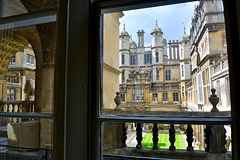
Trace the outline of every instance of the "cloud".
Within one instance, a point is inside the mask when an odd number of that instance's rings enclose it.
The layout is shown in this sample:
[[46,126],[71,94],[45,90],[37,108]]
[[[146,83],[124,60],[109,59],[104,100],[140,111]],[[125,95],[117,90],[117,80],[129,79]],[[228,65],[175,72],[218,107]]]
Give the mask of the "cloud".
[[124,11],[124,17],[120,19],[120,33],[123,29],[123,22],[125,22],[126,29],[132,36],[134,41],[137,41],[137,31],[143,29],[145,32],[145,45],[151,45],[151,34],[150,36],[151,31],[155,26],[156,25],[156,21],[155,17],[157,17],[158,26],[162,29],[163,33],[163,37],[167,39],[167,41],[172,40],[178,40],[183,34],[183,25],[182,23],[184,22],[186,29],[187,34],[189,35],[189,30],[191,26],[191,20],[193,16],[194,6],[198,4],[198,2],[189,2],[187,3],[183,3],[179,4],[171,5],[156,7],[141,9],[126,11]]

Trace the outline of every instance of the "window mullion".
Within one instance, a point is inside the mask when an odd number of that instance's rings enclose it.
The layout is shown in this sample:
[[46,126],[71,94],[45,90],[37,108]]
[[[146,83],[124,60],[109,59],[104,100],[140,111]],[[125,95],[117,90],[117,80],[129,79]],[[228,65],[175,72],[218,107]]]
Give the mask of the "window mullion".
[[56,21],[56,14],[57,10],[55,7],[54,9],[48,10],[32,13],[21,14],[16,16],[12,16],[8,17],[0,18],[0,29],[9,29],[13,28],[22,27],[39,24],[45,23],[52,22]]

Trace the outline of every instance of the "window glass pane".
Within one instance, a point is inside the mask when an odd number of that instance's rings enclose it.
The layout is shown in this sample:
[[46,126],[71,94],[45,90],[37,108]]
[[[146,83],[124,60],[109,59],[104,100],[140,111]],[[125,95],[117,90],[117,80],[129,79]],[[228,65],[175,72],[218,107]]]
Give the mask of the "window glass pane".
[[[228,55],[226,47],[225,26],[222,4],[221,0],[216,0],[212,1],[201,1],[165,6],[112,13],[103,14],[103,54],[102,95],[101,116],[111,115],[112,119],[122,117],[138,118],[147,117],[155,118],[164,115],[170,119],[177,116],[198,118],[203,117],[212,117],[217,116],[222,118],[231,116],[230,90],[229,87],[230,83],[228,65]],[[124,128],[122,123],[107,123],[103,122],[103,142],[104,154],[132,155],[127,150],[115,149],[123,144],[123,139],[127,137],[129,147],[136,147],[138,142],[136,142],[138,126],[137,122],[128,122],[124,124]],[[207,151],[208,145],[203,134],[209,131],[209,126],[205,125],[175,124],[175,136],[179,134],[184,137],[184,150],[193,148],[202,152]],[[229,151],[231,140],[231,127],[227,125],[224,126],[226,130],[226,134],[221,125],[212,128],[221,128],[222,139],[228,142],[222,145]],[[151,141],[153,137],[153,124],[142,122],[138,130],[143,130],[142,135],[143,139],[149,135]],[[163,128],[163,133],[169,133],[171,129],[171,124],[162,124],[158,126],[159,131]],[[127,129],[127,135],[121,138],[121,143],[116,142],[119,137],[115,134],[120,132],[118,129],[123,132]],[[192,134],[192,146],[189,146],[185,139]],[[156,14],[157,18],[152,17],[148,17],[146,13]],[[124,54],[124,65],[120,62]],[[174,20],[175,25],[171,25],[170,19]],[[216,106],[212,105],[214,101],[219,101]],[[124,84],[121,77],[124,72]],[[231,152],[223,152],[228,156]],[[150,24],[152,24],[152,28],[148,29]],[[153,157],[158,157],[158,155],[153,154]],[[136,26],[140,27],[136,31]],[[132,145],[130,141],[135,141]],[[107,145],[112,145],[113,149]],[[140,149],[135,151],[139,153]]]
[[31,65],[34,65],[34,56],[31,56]]
[[[53,103],[54,77],[56,29],[56,21],[51,20],[49,23],[43,23],[46,19],[46,17],[41,17],[41,12],[39,12],[38,21],[35,19],[31,19],[27,21],[20,21],[26,17],[18,14],[26,13],[30,13],[28,18],[35,15],[34,11],[41,11],[46,9],[57,8],[57,1],[49,1],[45,3],[41,1],[15,0],[1,0],[0,11],[0,59],[0,122],[1,126],[0,137],[1,142],[4,147],[0,145],[1,151],[0,157],[7,159],[13,156],[13,153],[22,159],[25,154],[29,155],[33,155],[37,157],[36,159],[42,159],[45,154],[45,149],[51,151],[53,147],[53,121],[52,116],[42,119],[30,117],[38,114],[42,116],[54,114]],[[18,15],[17,17],[13,17],[10,19],[11,23],[4,24],[6,19],[13,15]],[[18,115],[30,115],[29,118],[19,118]],[[29,21],[33,22],[37,25],[28,25]],[[43,150],[34,150],[31,148],[43,148]],[[23,127],[20,133],[19,126]],[[31,147],[28,149],[20,147]],[[51,158],[50,154],[46,157]],[[14,143],[14,135],[16,135]],[[29,128],[25,130],[24,128]],[[11,117],[4,116],[6,115]]]
[[[226,37],[223,9],[221,0],[216,0],[212,1],[198,1],[181,4],[171,5],[103,14],[103,75],[103,90],[102,94],[103,100],[102,111],[106,108],[116,109],[116,104],[113,98],[117,98],[116,92],[125,93],[125,103],[121,103],[120,107],[123,111],[127,107],[134,108],[143,106],[150,109],[154,106],[152,96],[154,92],[159,95],[158,106],[167,105],[172,107],[179,111],[198,111],[211,112],[213,107],[208,98],[214,93],[219,97],[219,102],[217,105],[217,109],[222,112],[227,112],[226,115],[230,116],[231,105],[230,101],[229,86],[228,57],[227,49],[225,45]],[[160,17],[148,17],[146,13],[153,13]],[[176,20],[177,25],[171,25],[169,19]],[[144,95],[137,95],[140,89],[144,90]],[[170,14],[165,11],[169,9],[174,11]],[[167,111],[172,110],[166,108],[162,110],[158,109],[162,111]],[[212,87],[216,89],[216,92],[211,92]],[[148,29],[151,23],[153,28]],[[187,14],[183,14],[183,9]],[[137,15],[146,15],[140,17]],[[139,96],[144,98],[140,100]],[[181,15],[177,17],[173,15]],[[200,32],[203,36],[199,36]]]
[[[25,159],[44,159],[47,157],[52,160],[53,156],[53,155],[51,146],[47,147],[44,147],[40,148],[41,142],[41,138],[45,138],[39,135],[41,132],[43,121],[50,124],[49,129],[52,133],[53,131],[53,119],[45,119],[47,120],[42,119],[26,117],[6,117],[2,116],[4,117],[0,117],[0,130],[1,134],[0,139],[0,148],[1,150],[0,155],[1,159],[12,159],[12,157],[19,157]],[[26,106],[22,106],[21,103],[15,103],[10,106],[9,105],[10,109],[23,111],[24,110]],[[49,140],[52,144],[53,140],[53,137],[49,136]],[[2,110],[6,110],[9,109],[5,106],[3,106]],[[34,148],[39,148],[37,149],[32,149]]]

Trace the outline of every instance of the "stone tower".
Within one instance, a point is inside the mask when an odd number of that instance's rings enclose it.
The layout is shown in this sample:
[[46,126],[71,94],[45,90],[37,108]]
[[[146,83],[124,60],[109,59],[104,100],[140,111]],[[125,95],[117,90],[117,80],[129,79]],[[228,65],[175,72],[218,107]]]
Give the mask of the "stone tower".
[[156,26],[152,29],[151,33],[152,41],[152,51],[153,63],[159,63],[163,64],[163,37],[162,38],[163,33],[161,29],[161,28],[158,27],[157,22],[156,20]]
[[179,43],[180,57],[180,73],[181,87],[181,92],[182,104],[183,106],[187,106],[187,96],[186,92],[187,84],[190,80],[191,82],[191,66],[190,49],[190,41],[189,37],[186,33],[185,30],[185,26],[184,28],[184,33],[180,38],[178,42]]
[[129,34],[125,29],[125,23],[124,26],[123,30],[120,35],[119,38],[121,39],[119,40],[120,44],[119,43],[120,50],[124,50],[129,49],[129,41],[130,37]]
[[130,45],[130,39],[131,39],[128,32],[125,29],[125,23],[124,26],[123,30],[120,34],[119,39],[119,53],[120,65],[124,66],[125,65],[129,65],[129,61],[126,61],[126,59],[129,59]]

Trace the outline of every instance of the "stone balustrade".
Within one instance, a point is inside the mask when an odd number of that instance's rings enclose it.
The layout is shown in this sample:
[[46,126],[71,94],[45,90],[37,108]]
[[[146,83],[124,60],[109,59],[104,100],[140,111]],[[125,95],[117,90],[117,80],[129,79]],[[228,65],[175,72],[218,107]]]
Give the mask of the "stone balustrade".
[[[169,143],[170,141],[169,149],[159,149],[158,145],[159,141],[158,137],[159,129],[157,122],[153,124],[152,132],[153,136],[152,140],[153,142],[153,148],[143,148],[142,145],[143,136],[142,123],[136,122],[136,147],[128,147],[126,142],[127,140],[127,128],[125,123],[114,123],[115,128],[118,128],[117,136],[122,136],[121,141],[119,138],[119,142],[115,142],[123,145],[117,145],[113,143],[115,147],[111,147],[104,144],[104,155],[110,155],[114,158],[114,155],[122,155],[143,157],[166,158],[174,159],[176,158],[193,160],[198,159],[205,160],[209,159],[230,160],[231,158],[231,152],[226,151],[226,138],[225,133],[226,133],[225,129],[223,125],[206,125],[204,130],[205,134],[205,151],[201,150],[194,150],[193,143],[194,138],[193,135],[193,131],[192,124],[187,124],[186,135],[187,146],[185,150],[176,149],[175,144],[176,140],[175,135],[175,125],[171,124],[169,128]],[[122,133],[118,132],[121,130],[119,128],[122,128]],[[111,123],[107,125],[113,125]]]
[[[224,126],[232,123],[231,115],[231,111],[219,111],[216,106],[220,98],[215,94],[216,90],[212,87],[211,91],[212,93],[209,100],[213,107],[211,112],[191,111],[151,111],[140,109],[142,110],[123,110],[121,105],[117,104],[118,110],[103,110],[102,117],[106,122],[109,118],[110,122],[103,123],[104,144],[103,142],[104,151],[104,155],[112,157],[121,155],[127,156],[150,157],[158,158],[183,159],[196,160],[194,159],[208,160],[206,159],[231,160],[231,153],[226,150],[226,130]],[[186,138],[187,146],[185,150],[180,150],[175,148],[176,137],[176,124],[183,124],[187,126],[186,131]],[[159,149],[158,144],[159,141],[158,136],[160,124],[170,124],[169,131],[169,150]],[[194,138],[194,130],[192,125],[204,125],[204,137],[205,141],[201,143],[204,144],[205,151],[201,150],[194,150],[193,144]],[[143,124],[150,123],[152,127],[147,131],[152,130],[152,140],[153,144],[152,149],[147,148],[143,148],[142,144],[143,136]],[[135,123],[136,131],[136,147],[128,147],[126,142],[127,140],[127,128],[129,123]],[[115,120],[115,122],[111,121]]]
[[[35,107],[35,101],[0,101],[0,112],[11,112],[18,113],[23,112],[28,113],[26,112],[30,113],[34,113]],[[14,122],[18,122],[22,120],[19,118],[12,118],[11,121]]]

